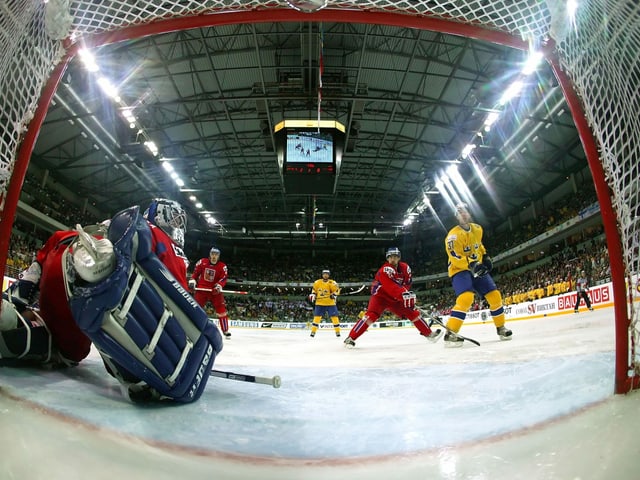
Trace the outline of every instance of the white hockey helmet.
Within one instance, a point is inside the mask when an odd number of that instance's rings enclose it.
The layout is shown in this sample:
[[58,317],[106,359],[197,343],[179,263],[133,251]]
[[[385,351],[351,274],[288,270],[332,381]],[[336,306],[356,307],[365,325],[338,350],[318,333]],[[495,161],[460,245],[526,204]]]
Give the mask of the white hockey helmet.
[[212,246],[210,250],[209,255],[215,254],[219,255],[221,254],[221,250],[218,248],[214,246]]
[[325,269],[323,270],[322,271],[322,275],[326,274],[330,275],[330,271],[329,269]]
[[162,198],[158,198],[153,200],[143,215],[149,222],[157,226],[167,233],[176,243],[182,247],[184,246],[184,239],[186,228],[187,218],[186,213],[182,206],[177,202],[173,200]]
[[388,258],[393,255],[398,255],[396,256],[401,257],[401,253],[399,249],[396,247],[391,247],[386,251],[385,258],[389,259]]

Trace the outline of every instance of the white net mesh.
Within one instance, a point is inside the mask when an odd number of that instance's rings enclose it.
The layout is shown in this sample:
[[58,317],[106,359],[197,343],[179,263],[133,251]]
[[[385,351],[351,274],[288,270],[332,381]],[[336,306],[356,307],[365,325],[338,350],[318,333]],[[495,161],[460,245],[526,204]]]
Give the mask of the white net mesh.
[[640,176],[640,99],[637,94],[640,83],[640,60],[637,53],[640,43],[640,8],[637,2],[611,2],[603,0],[588,2],[588,11],[577,16],[574,30],[563,33],[559,47],[561,63],[572,79],[576,91],[580,94],[588,122],[601,149],[600,154],[607,182],[611,189],[612,201],[617,217],[629,290],[636,301],[630,302],[631,338],[630,360],[636,372],[640,371],[640,354],[636,349],[640,336],[640,321],[637,302],[640,296],[639,292],[640,200],[639,180]]
[[[14,163],[17,147],[33,115],[43,85],[63,51],[61,44],[50,39],[44,32],[44,10],[41,4],[28,0],[0,3],[0,36],[2,48],[0,50],[0,129],[1,136],[0,151],[0,199],[4,199]],[[4,201],[1,207],[4,211]]]
[[[640,47],[640,9],[637,0],[582,0],[574,25],[567,22],[566,2],[562,0],[423,0],[383,0],[325,1],[303,0],[311,6],[327,4],[326,9],[346,8],[434,17],[477,26],[514,35],[541,44],[549,34],[556,39],[561,63],[574,83],[601,151],[602,162],[607,181],[611,187],[614,207],[617,213],[627,279],[631,289],[637,296],[638,254],[640,224],[638,176],[639,165],[640,108],[637,90],[640,80],[638,51]],[[64,51],[63,41],[55,40],[68,36],[75,41],[95,34],[160,20],[208,13],[237,12],[260,9],[292,8],[287,1],[205,0],[128,1],[51,0],[47,3],[31,0],[14,0],[0,3],[0,108],[2,140],[0,147],[0,200],[5,198],[21,137],[32,116],[43,86]],[[640,360],[633,347],[638,341],[638,315],[632,302],[631,363],[636,370]]]

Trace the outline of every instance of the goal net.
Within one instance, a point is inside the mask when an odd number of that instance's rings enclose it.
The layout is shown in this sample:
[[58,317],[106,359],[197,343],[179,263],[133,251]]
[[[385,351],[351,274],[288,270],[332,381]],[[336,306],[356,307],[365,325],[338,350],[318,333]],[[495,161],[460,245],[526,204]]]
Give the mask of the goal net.
[[640,217],[639,179],[640,161],[640,58],[640,7],[637,0],[581,0],[575,13],[567,9],[572,2],[561,0],[353,0],[349,1],[319,0],[166,0],[162,2],[143,0],[132,2],[128,0],[11,0],[0,4],[0,211],[0,264],[4,269],[13,219],[29,158],[42,121],[65,66],[81,41],[96,45],[152,33],[164,23],[172,21],[174,30],[228,23],[279,21],[351,21],[355,19],[437,30],[485,39],[512,38],[514,43],[543,46],[566,95],[586,152],[601,208],[610,257],[614,287],[616,330],[616,392],[621,393],[640,386],[639,321],[637,302],[640,298],[639,269]]

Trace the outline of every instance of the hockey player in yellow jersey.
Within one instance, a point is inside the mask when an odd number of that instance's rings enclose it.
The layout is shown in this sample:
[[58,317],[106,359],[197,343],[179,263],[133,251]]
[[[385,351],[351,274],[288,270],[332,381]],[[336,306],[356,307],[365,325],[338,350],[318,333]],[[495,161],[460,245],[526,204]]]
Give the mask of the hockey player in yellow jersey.
[[322,271],[322,278],[315,281],[312,287],[312,291],[308,299],[315,304],[314,311],[314,316],[311,328],[311,332],[310,336],[314,337],[325,314],[328,315],[334,326],[336,337],[340,337],[340,325],[338,315],[339,315],[336,303],[336,299],[340,292],[339,286],[334,280],[330,279],[330,270],[326,269]]
[[464,340],[455,334],[459,331],[474,300],[476,292],[487,300],[492,318],[497,330],[497,334],[501,340],[511,340],[512,331],[505,327],[505,316],[501,294],[490,274],[492,267],[492,262],[482,242],[483,230],[481,226],[471,222],[471,216],[467,204],[457,204],[455,213],[458,224],[449,231],[445,241],[445,245],[448,257],[448,274],[451,279],[456,296],[456,301],[446,325],[449,331],[444,337],[445,347],[455,347],[462,346]]

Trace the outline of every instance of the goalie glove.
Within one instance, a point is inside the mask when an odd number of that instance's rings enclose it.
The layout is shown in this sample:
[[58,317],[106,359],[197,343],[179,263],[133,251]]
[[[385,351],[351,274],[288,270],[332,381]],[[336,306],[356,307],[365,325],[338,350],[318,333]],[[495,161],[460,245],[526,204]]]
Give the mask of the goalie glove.
[[489,271],[485,265],[476,261],[473,261],[469,263],[469,269],[473,275],[473,276],[477,278],[480,277],[487,275]]
[[415,306],[416,296],[414,292],[410,291],[406,291],[402,293],[403,303],[405,308],[413,309]]
[[188,285],[189,289],[194,290],[196,289],[197,284],[196,280],[192,278],[188,280]]
[[90,283],[96,283],[106,278],[115,270],[116,262],[116,256],[111,241],[105,238],[99,239],[93,237],[84,231],[80,225],[75,225],[78,232],[78,238],[72,246],[73,265],[79,277]]

